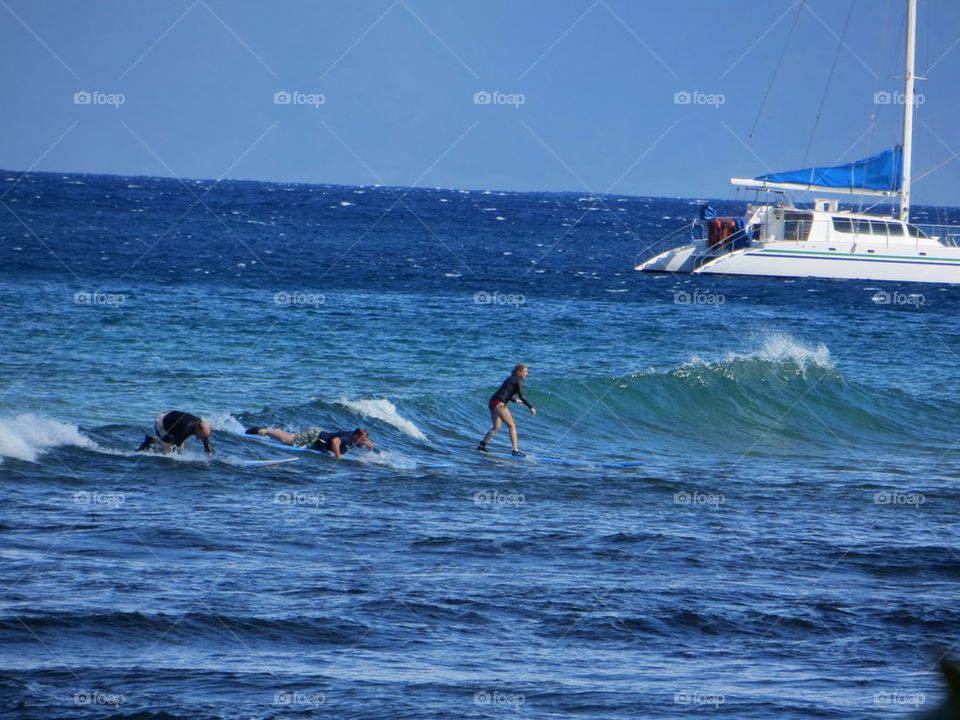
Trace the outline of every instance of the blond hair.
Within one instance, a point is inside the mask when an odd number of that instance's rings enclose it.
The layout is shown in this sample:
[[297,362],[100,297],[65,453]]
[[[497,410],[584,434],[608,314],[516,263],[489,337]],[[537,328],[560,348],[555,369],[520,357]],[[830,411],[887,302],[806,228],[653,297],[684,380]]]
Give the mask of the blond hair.
[[516,376],[520,374],[523,370],[527,369],[527,365],[523,363],[519,363],[513,368],[512,375]]

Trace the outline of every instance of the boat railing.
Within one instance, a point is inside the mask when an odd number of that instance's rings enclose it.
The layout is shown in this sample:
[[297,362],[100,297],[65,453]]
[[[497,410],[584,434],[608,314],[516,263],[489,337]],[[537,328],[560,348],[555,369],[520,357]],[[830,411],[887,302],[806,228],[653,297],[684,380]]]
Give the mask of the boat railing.
[[960,247],[960,225],[928,224],[913,224],[918,228],[928,237],[934,237],[938,238],[940,243],[949,247]]
[[738,227],[734,229],[726,227],[721,235],[714,235],[708,229],[708,221],[697,218],[691,224],[691,241],[697,245],[703,255],[717,256],[723,255],[738,249],[751,245],[752,230],[743,227],[743,221],[735,218],[719,218],[725,222],[736,223]]

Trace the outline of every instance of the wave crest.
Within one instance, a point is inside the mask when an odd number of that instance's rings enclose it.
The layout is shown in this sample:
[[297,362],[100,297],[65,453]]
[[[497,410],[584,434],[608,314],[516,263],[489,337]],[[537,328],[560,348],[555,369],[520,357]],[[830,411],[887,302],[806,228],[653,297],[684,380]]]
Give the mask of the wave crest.
[[65,423],[32,413],[27,413],[9,417],[0,418],[0,463],[6,458],[35,462],[39,456],[52,448],[60,446],[71,446],[98,449],[97,444],[83,436],[76,425]]
[[747,365],[765,364],[774,366],[780,370],[792,371],[798,375],[805,375],[808,370],[814,368],[834,372],[836,368],[829,349],[822,343],[812,346],[808,346],[786,334],[776,333],[765,337],[758,349],[749,351],[727,351],[719,361],[707,361],[696,355],[676,370],[675,375],[689,369],[706,367],[727,372],[722,373],[731,377]]
[[386,399],[372,399],[350,400],[342,398],[337,403],[358,414],[383,421],[407,435],[416,439],[424,441],[428,440],[427,436],[412,422],[401,416],[392,402]]

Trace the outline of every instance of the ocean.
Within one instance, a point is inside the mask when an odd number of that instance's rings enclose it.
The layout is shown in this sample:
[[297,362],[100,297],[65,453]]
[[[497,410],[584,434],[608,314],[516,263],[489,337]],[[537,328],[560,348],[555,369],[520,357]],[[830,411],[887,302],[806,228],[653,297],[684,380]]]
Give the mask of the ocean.
[[[0,339],[0,473],[6,498],[0,509],[0,713],[14,718],[670,718],[694,712],[758,719],[906,717],[937,705],[942,692],[934,661],[960,641],[960,487],[959,288],[850,282],[641,275],[634,263],[686,238],[702,199],[206,181],[0,172]],[[368,429],[376,451],[353,451],[341,462],[307,454],[284,466],[246,467],[243,462],[288,456],[243,435],[249,425]],[[525,459],[513,460],[505,428],[484,456],[474,448],[490,424],[485,402],[518,361],[530,365],[525,391],[538,413],[513,406]],[[210,419],[216,455],[209,460],[195,440],[176,458],[134,453],[158,412],[181,409]],[[960,224],[958,210],[917,207],[913,218]],[[713,201],[719,212],[740,213],[739,203]]]

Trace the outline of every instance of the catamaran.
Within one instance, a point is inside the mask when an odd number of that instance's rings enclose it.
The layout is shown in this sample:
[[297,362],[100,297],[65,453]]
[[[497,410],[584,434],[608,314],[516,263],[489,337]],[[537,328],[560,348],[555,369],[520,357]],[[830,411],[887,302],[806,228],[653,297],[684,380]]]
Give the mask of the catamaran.
[[[774,194],[774,200],[748,205],[744,218],[720,218],[707,206],[693,223],[692,243],[665,251],[635,266],[638,271],[791,277],[811,277],[909,282],[960,283],[960,227],[919,226],[910,223],[912,129],[914,108],[916,0],[908,0],[905,80],[903,100],[903,142],[872,157],[843,165],[766,174],[753,179],[731,178],[732,185]],[[812,192],[843,196],[899,198],[899,213],[895,217],[839,209],[839,199],[815,198],[811,208],[794,206],[787,193],[791,191]]]

